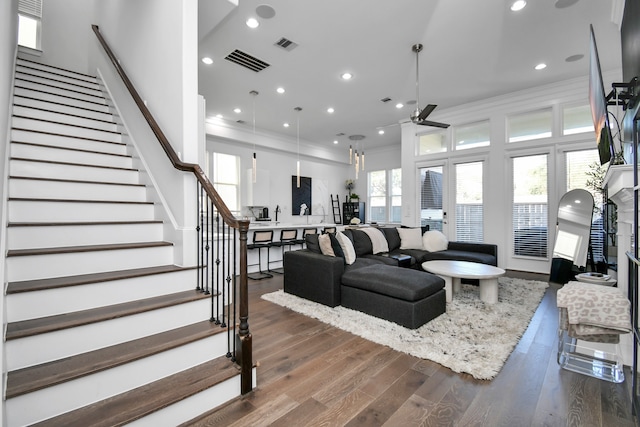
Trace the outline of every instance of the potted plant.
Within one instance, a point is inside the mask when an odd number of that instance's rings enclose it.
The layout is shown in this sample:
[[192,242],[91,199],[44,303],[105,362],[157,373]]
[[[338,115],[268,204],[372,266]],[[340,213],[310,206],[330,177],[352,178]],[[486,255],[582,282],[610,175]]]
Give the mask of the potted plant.
[[359,195],[356,194],[356,193],[352,193],[349,195],[350,201],[351,202],[358,202],[359,200]]

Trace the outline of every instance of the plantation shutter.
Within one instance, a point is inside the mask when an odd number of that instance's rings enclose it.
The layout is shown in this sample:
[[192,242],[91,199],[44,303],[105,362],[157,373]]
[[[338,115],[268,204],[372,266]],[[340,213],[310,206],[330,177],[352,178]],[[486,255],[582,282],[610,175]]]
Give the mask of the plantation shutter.
[[42,18],[42,0],[19,0],[18,9],[19,13],[27,14],[37,18]]
[[483,162],[456,164],[456,210],[455,214],[456,234],[456,240],[468,242],[483,242]]
[[513,182],[512,227],[513,231],[513,252],[515,256],[546,258],[548,253],[547,245],[548,237],[548,213],[547,154],[531,156],[518,157],[512,158]]

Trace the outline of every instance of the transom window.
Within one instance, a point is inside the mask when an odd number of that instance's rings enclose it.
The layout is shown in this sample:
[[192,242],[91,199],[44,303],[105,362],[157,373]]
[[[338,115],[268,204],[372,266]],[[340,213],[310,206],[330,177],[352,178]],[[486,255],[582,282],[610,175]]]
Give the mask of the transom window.
[[482,147],[490,145],[490,124],[488,119],[484,121],[460,126],[457,126],[454,130],[454,134],[455,150],[461,150]]
[[578,106],[569,106],[563,108],[563,135],[569,135],[590,132],[594,132],[593,124],[590,107],[589,105],[582,105]]
[[544,138],[548,138],[552,136],[552,108],[546,108],[546,109],[514,115],[507,117],[508,133],[508,141],[511,143]]
[[423,155],[443,152],[447,151],[446,135],[445,131],[438,131],[420,135],[419,140],[418,155]]

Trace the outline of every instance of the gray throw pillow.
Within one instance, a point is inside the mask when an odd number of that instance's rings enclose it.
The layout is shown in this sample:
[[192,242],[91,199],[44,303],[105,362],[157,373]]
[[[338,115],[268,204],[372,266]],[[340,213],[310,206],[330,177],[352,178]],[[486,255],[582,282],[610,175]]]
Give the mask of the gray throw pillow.
[[320,246],[318,240],[318,234],[307,234],[305,237],[305,241],[307,249],[313,252],[317,253],[321,253],[321,251]]

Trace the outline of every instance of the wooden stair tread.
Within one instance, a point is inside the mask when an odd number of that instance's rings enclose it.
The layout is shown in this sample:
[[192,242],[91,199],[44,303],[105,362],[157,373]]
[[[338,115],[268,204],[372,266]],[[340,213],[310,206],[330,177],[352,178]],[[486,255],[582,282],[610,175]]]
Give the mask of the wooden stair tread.
[[60,146],[55,145],[51,145],[39,143],[26,142],[13,140],[11,144],[25,145],[33,147],[45,148],[61,150],[94,154],[126,158],[132,158],[132,156],[128,154],[121,154],[102,151],[82,149],[81,148]]
[[52,92],[46,90],[38,89],[22,86],[18,82],[13,86],[17,89],[21,89],[53,96],[60,97],[67,99],[96,105],[105,106],[104,102],[95,101],[79,98],[65,94],[58,93]]
[[[23,80],[34,78],[39,79],[45,79],[49,82],[55,83],[63,85],[68,85],[76,87],[80,89],[85,89],[89,91],[100,91],[99,85],[94,82],[83,81],[76,79],[78,83],[71,82],[52,77],[53,73],[49,72],[50,76],[42,76],[25,71],[21,70],[17,70],[15,75],[20,75]],[[62,89],[67,89],[62,86],[56,86]],[[37,83],[41,83],[34,80],[28,80]],[[79,82],[85,83],[81,85]]]
[[34,129],[17,127],[11,127],[12,130],[28,132],[41,134],[76,139],[88,141],[92,141],[110,144],[126,145],[126,143],[115,141],[106,140],[97,138],[92,138],[84,136],[64,134]]
[[52,202],[75,203],[86,203],[109,204],[125,204],[148,205],[152,205],[155,203],[151,201],[129,201],[107,200],[97,200],[75,199],[60,199],[38,198],[11,197],[7,199],[10,201],[20,201],[43,202]]
[[[36,226],[34,227],[49,226],[83,226],[90,225],[88,226],[101,225],[116,225],[139,224],[155,224],[162,223],[162,220],[128,220],[126,221],[102,221],[80,222],[79,221],[71,222],[11,222],[6,226],[11,227],[29,227]],[[94,181],[86,181],[90,183]],[[131,185],[137,185],[136,183]]]
[[86,126],[70,123],[57,121],[48,119],[38,118],[33,117],[14,114],[12,117],[17,118],[31,120],[39,122],[60,125],[67,126],[75,128],[83,129],[92,131],[101,132],[117,135],[123,134],[119,131],[108,130]]
[[34,110],[39,111],[70,117],[82,119],[90,121],[108,124],[114,125],[115,124],[113,120],[104,119],[100,119],[92,117],[75,114],[63,111],[58,111],[45,108],[32,106],[21,104],[14,100],[13,106],[22,108],[30,110]]
[[120,344],[46,363],[9,372],[7,378],[7,385],[6,398],[11,398],[65,382],[131,362],[208,337],[225,332],[226,328],[209,321],[205,320],[200,322]]
[[18,81],[24,82],[55,89],[65,92],[68,92],[100,100],[104,100],[104,97],[100,95],[88,93],[84,91],[80,90],[76,90],[55,85],[41,82],[34,81],[27,78],[23,78],[15,76],[16,86]]
[[239,370],[230,360],[222,356],[176,374],[127,392],[41,422],[32,425],[37,426],[59,426],[63,425],[67,427],[80,426],[107,427],[124,425],[211,387],[235,376],[239,375]]
[[151,242],[120,243],[116,244],[93,245],[77,246],[59,247],[45,248],[21,249],[7,250],[7,257],[18,256],[44,255],[70,253],[103,251],[127,249],[133,249],[159,247],[172,246],[172,242],[160,241],[155,241]]
[[72,70],[67,69],[44,63],[20,57],[17,61],[17,64],[24,66],[23,62],[34,64],[41,66],[40,70],[47,72],[51,72],[52,71],[43,70],[43,68],[52,69],[63,71],[67,73],[75,74],[82,77],[92,79],[96,79],[96,76],[94,75],[87,74]]
[[69,166],[76,167],[83,167],[115,170],[131,172],[138,172],[138,170],[133,168],[129,168],[112,166],[92,164],[69,162],[36,159],[30,158],[14,157],[10,157],[9,161],[19,161],[50,164]]
[[107,306],[33,319],[8,323],[5,335],[6,340],[15,339],[61,330],[133,315],[153,310],[195,301],[206,298],[211,296],[195,290],[190,290],[176,293]]
[[57,105],[71,108],[82,111],[89,111],[93,113],[97,113],[102,114],[106,116],[111,116],[111,113],[96,109],[92,109],[75,105],[39,98],[23,95],[16,94],[14,97],[14,105],[16,105],[15,100],[19,98],[24,100],[25,99],[41,102],[43,103]]
[[9,282],[6,293],[11,294],[74,286],[119,280],[138,277],[197,269],[197,267],[182,267],[174,265],[159,266],[133,269],[79,275],[22,281]]
[[9,179],[20,180],[41,181],[48,182],[75,183],[87,184],[104,185],[124,186],[133,187],[139,187],[143,188],[147,185],[138,183],[115,182],[99,181],[93,181],[73,179],[54,178],[44,177],[21,176],[13,175],[8,176]]

